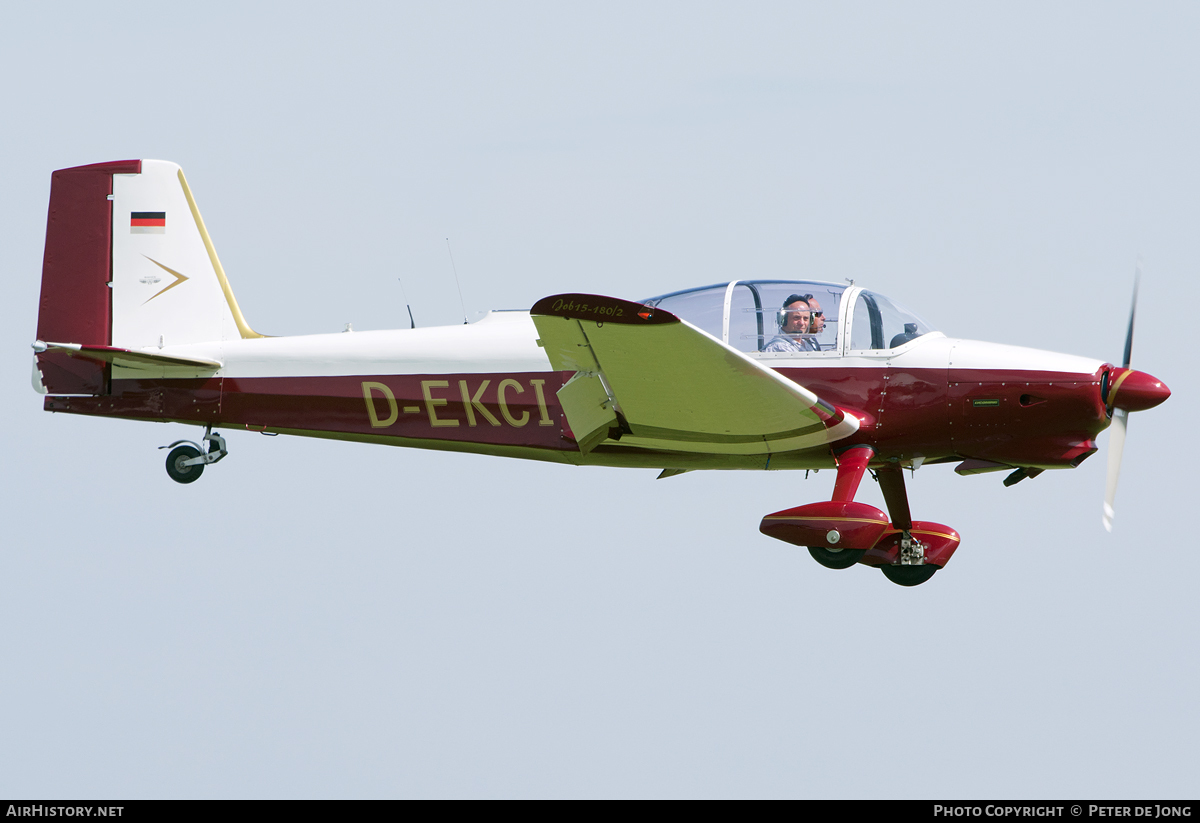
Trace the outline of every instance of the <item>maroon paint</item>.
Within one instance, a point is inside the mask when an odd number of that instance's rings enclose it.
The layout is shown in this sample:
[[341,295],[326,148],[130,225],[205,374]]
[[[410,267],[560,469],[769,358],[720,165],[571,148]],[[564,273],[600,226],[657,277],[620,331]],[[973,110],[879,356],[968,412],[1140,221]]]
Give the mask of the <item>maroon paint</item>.
[[[877,508],[867,504],[841,501],[822,501],[776,512],[764,517],[760,524],[760,533],[794,545],[846,549],[870,549],[889,526],[888,516]],[[829,543],[828,534],[831,530],[838,530],[840,537],[837,543]]]
[[1108,417],[1100,396],[1100,382],[1106,367],[1102,367],[1090,378],[1079,375],[1044,372],[1017,372],[952,370],[948,393],[950,439],[956,454],[1014,465],[1033,465],[1045,467],[1073,467],[1095,451],[1094,437],[1108,425]]
[[[1098,389],[1104,367],[1091,376],[1048,371],[952,370],[956,380],[947,384],[946,369],[896,369],[846,366],[829,368],[785,368],[780,372],[842,409],[865,409],[872,414],[846,442],[872,445],[881,459],[921,455],[928,459],[950,456],[988,460],[1001,463],[1052,466],[1073,466],[1094,449],[1094,437],[1107,426],[1108,418]],[[976,401],[997,401],[997,405],[975,405]]]
[[[183,380],[114,380],[110,397],[46,398],[46,410],[98,415],[160,419],[260,429],[270,428],[419,439],[574,450],[577,446],[563,435],[562,412],[555,393],[566,377],[557,371],[507,374],[390,375],[284,378],[218,378]],[[397,408],[396,422],[387,426],[372,426],[361,386],[365,382],[383,384],[393,395]],[[501,381],[514,379],[522,390],[506,386],[505,399],[511,418],[527,421],[521,426],[511,424],[502,411],[498,396]],[[384,393],[376,391],[372,396],[377,418],[382,422],[390,418],[390,405]],[[458,425],[432,427],[422,382],[448,385],[427,387],[437,420]],[[534,380],[544,381],[542,390],[546,405],[545,419],[538,404]],[[477,398],[482,411],[472,403],[464,403],[459,381],[466,381],[469,399]],[[485,380],[489,384],[478,394]],[[469,424],[473,414],[476,426]]]
[[[913,521],[910,533],[925,545],[925,559],[927,563],[943,568],[960,544],[961,538],[955,530],[945,525],[927,521]],[[889,529],[881,536],[876,544],[870,548],[859,562],[871,566],[889,565],[899,561],[899,545],[902,534],[900,530]]]
[[635,325],[653,325],[679,323],[679,318],[664,310],[652,309],[640,304],[605,296],[572,293],[549,296],[537,301],[530,310],[531,315],[555,316],[606,323],[615,323]]
[[[110,291],[112,204],[108,197],[112,192],[112,174],[141,173],[141,160],[131,160],[74,167],[53,172],[48,213],[37,334],[37,339],[50,342],[108,345],[111,340],[111,295]],[[66,354],[45,352],[38,355],[45,385],[53,393],[102,393],[107,390],[107,365],[90,361],[75,361]]]
[[965,459],[959,465],[955,467],[955,472],[963,476],[991,471],[1006,469],[1012,469],[1008,464],[982,460],[972,459]]
[[[561,411],[555,393],[562,384],[562,376],[554,371],[508,374],[387,375],[370,377],[234,378],[225,380],[222,418],[253,427],[265,426],[491,444],[516,445],[565,449],[574,447],[563,440],[560,422]],[[393,425],[372,427],[362,388],[364,381],[386,385],[396,400],[397,417]],[[517,381],[522,391],[510,386],[504,391],[510,417],[527,421],[520,427],[509,422],[499,404],[500,383],[509,379]],[[381,392],[372,395],[377,417],[386,420],[391,406]],[[544,426],[533,380],[541,380],[549,424]],[[428,402],[432,404],[437,421],[456,425],[432,426]],[[487,385],[479,396],[482,412],[471,402],[486,381]],[[464,402],[460,381],[466,381],[468,401]]]
[[860,430],[845,442],[869,444],[884,457],[920,451],[930,458],[934,452],[944,455],[952,453],[946,430],[945,398],[946,392],[946,370],[937,368],[901,371],[884,367],[863,367],[839,366],[830,368],[781,368],[780,373],[860,420]]
[[869,446],[856,446],[843,451],[836,457],[837,475],[832,496],[832,500],[836,502],[849,502],[853,500],[860,483],[874,452]]
[[[111,397],[101,404],[69,403],[72,412],[127,416],[210,421],[224,425],[242,425],[457,441],[574,449],[574,441],[563,432],[563,419],[555,393],[569,374],[550,372],[519,374],[225,378],[220,407],[191,398],[194,380],[114,381]],[[963,384],[948,387],[934,399],[911,408],[900,401],[917,403],[908,390],[885,390],[884,369],[844,368],[788,369],[786,374],[849,412],[864,398],[886,401],[879,421],[856,410],[850,412],[866,419],[859,431],[843,444],[872,446],[877,460],[921,454],[928,460],[944,457],[970,458],[1014,465],[1072,466],[1095,449],[1094,435],[1108,423],[1096,381],[1048,381],[1035,385],[1039,402],[1022,407],[1020,397],[1046,373],[1008,372],[1010,386]],[[392,391],[400,410],[396,423],[386,427],[371,427],[362,395],[363,381],[383,383]],[[479,402],[502,425],[494,426],[475,409],[476,426],[471,426],[457,381],[466,380],[473,397],[484,379],[490,382]],[[530,422],[520,427],[509,425],[500,412],[496,394],[500,381],[517,378],[524,392],[509,391],[510,412],[518,418],[527,411]],[[446,381],[447,385],[431,390],[432,399],[447,401],[434,409],[439,419],[458,422],[459,426],[431,427],[421,381]],[[532,379],[544,379],[543,393],[552,425],[542,426]],[[907,383],[918,396],[933,382],[930,374],[912,374]],[[1000,406],[965,406],[979,392],[1002,401]],[[952,421],[941,414],[948,397],[956,397]],[[62,403],[47,401],[47,408],[66,411]],[[197,405],[206,412],[203,418],[194,413]],[[417,407],[417,412],[404,413],[404,407]],[[386,408],[378,406],[380,417],[386,417]]]
[[149,380],[113,380],[111,395],[91,397],[45,397],[44,410],[92,415],[161,420],[218,425],[225,422],[220,415],[222,378],[201,378],[197,379]]
[[[1109,399],[1114,407],[1131,412],[1145,410],[1157,406],[1170,397],[1171,393],[1164,383],[1151,375],[1131,369],[1129,373],[1120,383],[1115,392]],[[1118,380],[1121,375],[1116,375]]]

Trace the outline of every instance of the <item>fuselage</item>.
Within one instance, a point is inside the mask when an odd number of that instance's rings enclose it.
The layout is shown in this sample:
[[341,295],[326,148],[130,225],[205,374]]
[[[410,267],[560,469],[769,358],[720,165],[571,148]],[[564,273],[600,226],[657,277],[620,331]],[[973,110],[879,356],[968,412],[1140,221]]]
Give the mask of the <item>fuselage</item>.
[[[659,450],[609,440],[585,455],[576,445],[555,394],[573,374],[552,370],[528,311],[493,312],[472,325],[237,340],[163,347],[160,354],[220,361],[222,368],[213,376],[178,368],[129,369],[113,366],[108,394],[91,397],[47,396],[47,410],[490,454],[575,464],[690,469],[759,469],[820,468],[834,464],[831,448],[749,454]],[[892,349],[876,352],[755,353],[759,361],[860,420],[858,432],[837,445],[869,444],[881,460],[931,462],[964,459],[1040,468],[1070,468],[1095,451],[1094,437],[1109,424],[1100,386],[1110,366],[1100,361],[1018,347],[950,338],[932,331]]]

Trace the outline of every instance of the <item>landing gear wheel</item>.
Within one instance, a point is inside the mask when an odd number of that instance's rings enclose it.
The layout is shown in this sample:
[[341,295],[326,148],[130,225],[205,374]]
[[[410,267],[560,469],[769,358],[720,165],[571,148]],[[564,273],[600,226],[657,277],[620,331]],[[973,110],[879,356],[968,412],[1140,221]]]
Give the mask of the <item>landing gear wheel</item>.
[[854,565],[862,558],[866,550],[844,549],[821,547],[808,547],[810,554],[821,565],[831,569],[845,569]]
[[884,565],[880,567],[884,575],[892,582],[899,585],[909,587],[919,585],[929,580],[940,567],[936,565],[927,563],[923,565]]
[[166,470],[171,479],[179,483],[184,484],[193,482],[201,476],[205,464],[183,465],[184,461],[202,456],[198,449],[188,445],[181,445],[170,452],[166,461]]

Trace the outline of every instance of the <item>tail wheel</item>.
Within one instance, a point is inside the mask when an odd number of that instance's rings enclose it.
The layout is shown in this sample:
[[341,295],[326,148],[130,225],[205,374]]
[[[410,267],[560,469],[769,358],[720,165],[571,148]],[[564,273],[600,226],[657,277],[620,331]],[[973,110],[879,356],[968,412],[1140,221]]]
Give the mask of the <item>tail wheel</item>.
[[844,549],[821,547],[808,547],[810,554],[821,565],[831,569],[846,569],[856,564],[863,556],[866,550],[860,549]]
[[166,461],[166,470],[171,479],[179,483],[184,484],[193,482],[199,478],[203,472],[204,464],[188,465],[183,465],[185,461],[202,456],[198,449],[188,445],[182,445],[170,451]]
[[939,566],[927,563],[923,565],[884,565],[880,567],[884,575],[893,583],[907,587],[916,586],[926,582],[939,570]]

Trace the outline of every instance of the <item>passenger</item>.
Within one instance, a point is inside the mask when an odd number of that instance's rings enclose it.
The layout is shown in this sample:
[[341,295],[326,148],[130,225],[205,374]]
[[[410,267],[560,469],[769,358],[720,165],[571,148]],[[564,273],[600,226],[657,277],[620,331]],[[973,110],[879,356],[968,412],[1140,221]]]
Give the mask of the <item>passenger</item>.
[[[816,298],[811,295],[804,295],[805,298],[810,308],[811,319],[810,334],[817,335],[823,334],[826,324],[822,308]],[[815,345],[816,350],[820,350],[820,341],[813,339],[812,341]]]
[[767,352],[799,352],[820,351],[819,346],[813,338],[799,336],[808,334],[811,326],[811,312],[805,296],[793,294],[784,301],[779,334],[763,349]]

